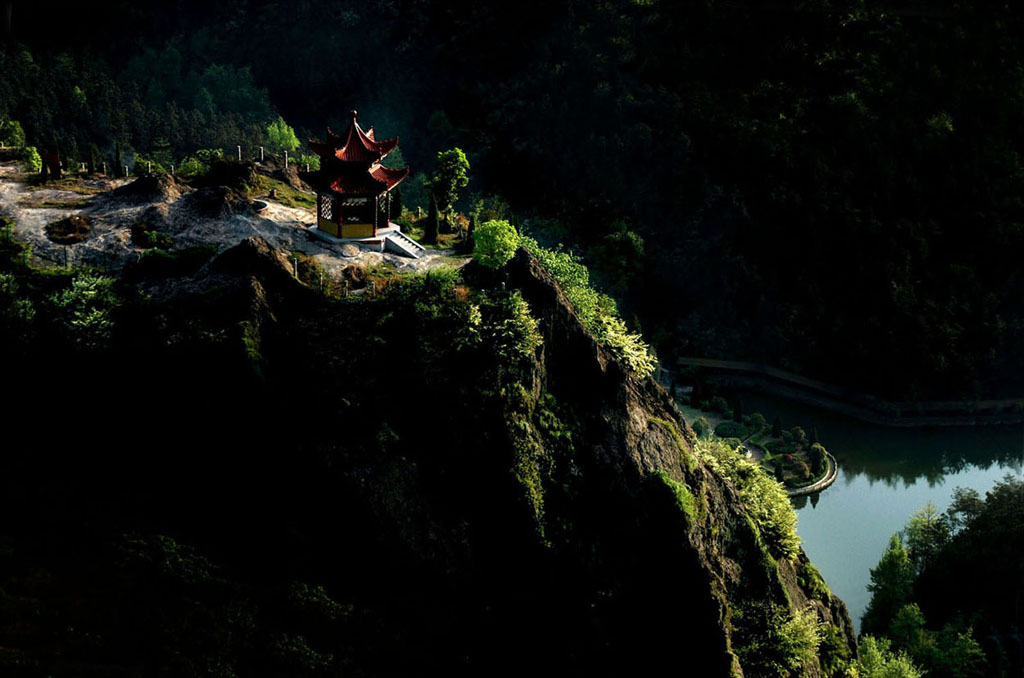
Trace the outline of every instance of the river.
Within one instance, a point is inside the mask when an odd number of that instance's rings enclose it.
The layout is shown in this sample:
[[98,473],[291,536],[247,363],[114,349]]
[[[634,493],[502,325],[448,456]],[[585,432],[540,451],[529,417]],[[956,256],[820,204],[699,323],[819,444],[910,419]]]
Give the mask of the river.
[[870,596],[865,588],[870,580],[870,569],[876,565],[893,533],[900,531],[911,514],[930,501],[941,511],[947,509],[955,487],[973,488],[983,494],[1008,473],[1019,476],[1024,452],[1024,426],[895,428],[873,425],[842,415],[783,399],[745,391],[740,394],[744,412],[762,412],[770,423],[778,414],[785,429],[799,424],[809,432],[816,427],[821,441],[840,463],[839,475],[835,483],[818,495],[794,499],[799,519],[798,532],[809,555],[834,593],[846,602],[857,630]]

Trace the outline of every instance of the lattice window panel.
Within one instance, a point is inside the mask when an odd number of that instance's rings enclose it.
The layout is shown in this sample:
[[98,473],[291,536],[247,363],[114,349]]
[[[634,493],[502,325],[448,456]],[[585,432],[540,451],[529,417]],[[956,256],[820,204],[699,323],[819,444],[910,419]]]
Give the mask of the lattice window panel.
[[319,196],[319,202],[318,213],[320,218],[329,221],[334,221],[333,210],[333,202],[330,196],[321,194]]

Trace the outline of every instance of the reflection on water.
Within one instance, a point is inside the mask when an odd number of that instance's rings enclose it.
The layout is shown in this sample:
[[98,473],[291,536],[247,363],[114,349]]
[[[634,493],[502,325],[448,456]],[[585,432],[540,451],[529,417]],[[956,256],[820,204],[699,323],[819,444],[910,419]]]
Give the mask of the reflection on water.
[[1006,474],[1021,475],[1024,446],[1024,427],[941,427],[926,429],[880,427],[797,403],[746,392],[741,395],[744,412],[760,411],[771,421],[778,415],[786,428],[796,425],[817,429],[821,441],[837,459],[841,468],[836,482],[821,494],[793,499],[799,515],[798,531],[808,554],[834,592],[846,602],[857,629],[869,597],[866,587],[870,579],[870,568],[876,565],[893,533],[901,530],[909,515],[929,501],[942,511],[949,505],[955,487],[970,487],[983,494]]

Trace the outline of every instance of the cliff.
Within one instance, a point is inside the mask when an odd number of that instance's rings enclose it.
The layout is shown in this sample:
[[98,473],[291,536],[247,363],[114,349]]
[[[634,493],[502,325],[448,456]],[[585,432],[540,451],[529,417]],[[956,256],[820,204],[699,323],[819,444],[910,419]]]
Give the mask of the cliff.
[[[777,543],[738,466],[694,438],[664,391],[651,379],[636,379],[586,332],[559,287],[524,249],[497,274],[469,265],[462,272],[375,278],[340,298],[326,297],[291,277],[285,257],[253,238],[188,275],[140,282],[146,296],[125,295],[109,345],[54,368],[15,369],[3,406],[29,430],[42,430],[55,414],[32,403],[59,402],[60,429],[49,429],[33,453],[4,461],[4,510],[28,516],[0,539],[0,665],[8,675],[34,675],[42,671],[80,675],[325,675],[651,673],[662,670],[701,676],[836,675],[856,647],[845,606],[830,594],[802,552]],[[77,385],[55,399],[54,384]],[[49,351],[51,338],[25,351]]]

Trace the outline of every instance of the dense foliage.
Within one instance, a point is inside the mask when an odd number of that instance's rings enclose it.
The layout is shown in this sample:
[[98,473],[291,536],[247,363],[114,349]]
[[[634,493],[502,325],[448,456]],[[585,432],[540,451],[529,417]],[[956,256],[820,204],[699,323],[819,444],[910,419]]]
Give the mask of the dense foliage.
[[590,271],[577,256],[559,246],[553,249],[541,246],[536,240],[528,236],[520,236],[518,243],[536,257],[562,288],[583,323],[596,339],[608,348],[634,372],[643,377],[652,373],[655,366],[655,358],[640,333],[631,333],[619,315],[615,300],[608,295],[600,292],[590,283]]
[[484,223],[475,229],[474,236],[474,260],[491,269],[496,269],[505,265],[513,256],[518,246],[519,237],[514,227],[506,220],[492,220]]
[[136,152],[184,157],[198,148],[256,149],[280,114],[303,132],[341,125],[354,105],[379,128],[402,133],[404,155],[415,169],[408,188],[421,194],[439,150],[459,146],[479,173],[470,193],[502,193],[520,210],[551,218],[544,222],[573,241],[609,290],[628,295],[627,315],[638,314],[659,351],[762,360],[895,397],[983,393],[1016,386],[1003,375],[1021,373],[1024,294],[1013,253],[1021,248],[1023,55],[1019,41],[1024,14],[1013,2],[986,12],[962,1],[924,10],[842,0],[823,0],[788,8],[772,3],[632,2],[456,6],[438,2],[301,2],[283,12],[272,0],[247,0],[219,6],[191,1],[146,8],[122,1],[69,10],[66,29],[55,27],[41,7],[18,5],[12,33],[31,49],[9,45],[0,57],[0,116],[22,123],[29,145],[58,145],[69,159],[133,157]]
[[982,499],[976,491],[957,488],[951,507],[941,514],[930,503],[909,518],[902,537],[895,534],[877,567],[870,572],[872,597],[861,627],[865,633],[877,637],[883,655],[890,645],[934,677],[1015,676],[1021,669],[1019,656],[1008,650],[1020,622],[1017,601],[1021,595],[1020,551],[1024,513],[1024,484],[1009,475]]
[[735,448],[722,441],[706,438],[699,438],[695,447],[698,454],[714,469],[723,476],[733,482],[738,490],[746,508],[773,555],[779,558],[794,558],[799,551],[800,540],[796,532],[797,516],[782,486],[757,463],[749,459]]

